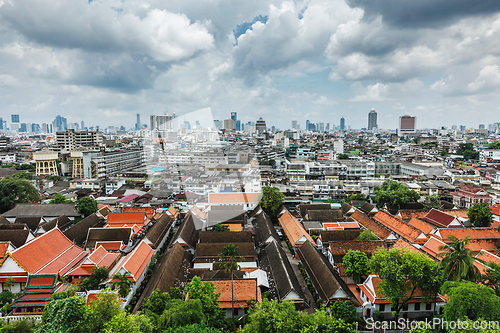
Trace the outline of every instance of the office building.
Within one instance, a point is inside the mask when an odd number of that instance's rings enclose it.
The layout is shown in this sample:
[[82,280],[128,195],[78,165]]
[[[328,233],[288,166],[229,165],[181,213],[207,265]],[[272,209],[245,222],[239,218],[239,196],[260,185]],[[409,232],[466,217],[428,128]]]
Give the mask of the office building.
[[306,119],[305,130],[309,130],[310,128],[310,122],[311,121],[307,120]]
[[83,152],[82,161],[84,178],[103,179],[118,175],[124,172],[143,168],[145,165],[145,151],[142,149],[134,149],[109,153]]
[[345,130],[345,119],[342,117],[341,116],[340,123],[340,130]]
[[4,128],[3,124],[3,120],[0,116],[0,130],[3,130]]
[[237,112],[231,112],[231,117],[229,118],[236,122],[237,120]]
[[68,127],[67,124],[67,120],[66,118],[59,115],[54,119],[53,124],[54,130],[57,132],[61,132],[66,131]]
[[266,132],[267,129],[266,124],[262,117],[261,117],[257,120],[256,125],[256,130],[258,134]]
[[292,129],[297,129],[297,120],[292,120]]
[[232,119],[225,119],[224,122],[224,129],[227,130],[236,130],[236,124],[234,120]]
[[140,119],[140,114],[137,114],[136,130],[138,130],[142,129],[142,127]]
[[485,125],[484,124],[480,124],[479,127],[479,129],[485,129]]
[[328,132],[330,129],[330,123],[327,123],[325,128],[325,132],[326,130]]
[[27,124],[25,123],[21,123],[20,125],[19,132],[21,132],[26,133],[27,131]]
[[409,115],[403,115],[405,116],[400,116],[399,121],[399,132],[398,132],[400,136],[405,134],[409,134],[417,132],[416,131],[416,117],[413,117]]
[[214,126],[217,130],[221,130],[223,127],[223,122],[220,120],[214,120]]
[[318,129],[320,132],[324,132],[325,130],[325,128],[324,123],[318,123]]
[[20,119],[19,114],[12,114],[11,117],[11,122],[14,123],[19,123],[20,121]]
[[236,132],[237,131],[241,131],[241,122],[240,120],[236,120],[235,123]]
[[368,130],[370,131],[374,131],[378,129],[377,118],[377,111],[376,113],[375,109],[371,109],[368,115]]
[[150,118],[150,128],[152,131],[157,130],[166,130],[170,131],[173,130],[173,119],[175,118],[175,114],[173,115],[169,115],[168,113],[164,115],[151,115]]
[[74,128],[66,131],[56,133],[56,144],[61,150],[61,154],[68,154],[71,150],[80,149],[98,151],[103,150],[105,147],[102,132],[93,132],[81,131],[75,132]]

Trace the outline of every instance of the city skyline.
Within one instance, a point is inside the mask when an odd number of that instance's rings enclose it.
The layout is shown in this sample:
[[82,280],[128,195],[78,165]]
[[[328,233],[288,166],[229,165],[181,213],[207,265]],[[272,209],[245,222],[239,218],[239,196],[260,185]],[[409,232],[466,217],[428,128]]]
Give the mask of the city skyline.
[[[397,3],[383,1],[375,5],[359,1],[299,1],[292,3],[284,1],[257,1],[250,3],[195,3],[191,1],[160,3],[149,1],[140,6],[125,0],[111,3],[82,1],[53,3],[44,0],[2,3],[0,7],[3,28],[0,34],[0,105],[4,121],[12,114],[19,114],[22,123],[44,123],[60,114],[74,124],[85,120],[91,126],[135,127],[137,113],[145,120],[151,114],[175,113],[179,115],[210,106],[215,119],[225,120],[231,112],[237,112],[241,124],[263,117],[269,126],[286,129],[293,117],[302,127],[305,122],[338,124],[341,117],[353,128],[367,127],[369,109],[377,109],[379,129],[397,129],[400,115],[407,113],[418,117],[420,129],[463,124],[469,127],[498,122],[500,75],[496,46],[499,40],[500,4],[489,0],[480,4],[460,0],[460,6],[448,1]],[[45,9],[54,5],[53,12]]]

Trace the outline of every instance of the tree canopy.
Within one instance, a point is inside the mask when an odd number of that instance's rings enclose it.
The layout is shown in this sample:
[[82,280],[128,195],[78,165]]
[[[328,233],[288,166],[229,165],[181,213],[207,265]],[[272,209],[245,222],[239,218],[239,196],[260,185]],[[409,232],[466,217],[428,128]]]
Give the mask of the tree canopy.
[[274,217],[277,213],[280,206],[282,205],[285,195],[281,193],[277,187],[266,186],[262,188],[262,197],[259,202],[259,204],[264,210],[268,215]]
[[364,252],[358,251],[349,250],[343,258],[343,266],[345,269],[345,275],[353,278],[354,282],[358,284],[362,283],[364,277],[368,276],[369,272],[369,261],[367,256]]
[[383,295],[390,301],[397,315],[401,311],[404,306],[415,296],[417,292],[421,292],[423,298],[429,300],[437,294],[442,283],[442,274],[436,262],[423,254],[395,248],[388,250],[384,248],[380,248],[372,256],[369,263],[371,272],[379,276],[380,280],[379,287]]
[[451,242],[438,248],[441,252],[436,255],[443,258],[440,263],[440,267],[443,268],[443,274],[445,279],[451,281],[462,281],[460,280],[477,281],[480,277],[480,273],[478,269],[474,264],[475,257],[480,251],[473,251],[467,247],[469,240],[469,235],[464,239],[458,239],[453,235],[449,235],[448,238]]
[[57,194],[54,194],[49,202],[49,204],[59,204],[68,203],[72,203],[72,201],[67,199],[65,196],[59,193],[55,193]]
[[488,149],[500,149],[500,141],[495,142],[491,143],[488,145]]
[[378,207],[384,206],[384,204],[388,203],[393,205],[399,207],[403,204],[411,202],[417,202],[421,196],[417,192],[409,189],[402,184],[396,181],[391,180],[387,180],[381,185],[375,187],[376,194],[375,201]]
[[490,227],[493,219],[491,210],[488,204],[484,203],[474,203],[469,209],[467,214],[470,222],[476,227]]
[[491,268],[486,271],[482,277],[482,280],[483,284],[493,289],[497,295],[498,296],[500,296],[500,265],[497,264],[493,262],[489,263],[486,264]]
[[474,149],[474,145],[471,143],[460,143],[456,154],[463,155],[464,158],[469,159],[475,159],[475,160],[479,159],[479,151],[475,151]]
[[95,199],[88,197],[84,197],[78,201],[77,206],[78,210],[86,217],[94,213],[98,210],[97,202]]
[[361,232],[357,239],[359,241],[372,241],[379,240],[378,236],[375,235],[371,230],[367,229],[365,229],[365,230]]
[[22,179],[7,178],[0,181],[0,213],[3,213],[11,209],[17,203],[28,203],[39,202],[41,201],[40,197],[36,188],[27,181]]
[[227,224],[223,224],[219,223],[214,225],[213,225],[210,231],[213,232],[229,232],[230,230],[228,225]]

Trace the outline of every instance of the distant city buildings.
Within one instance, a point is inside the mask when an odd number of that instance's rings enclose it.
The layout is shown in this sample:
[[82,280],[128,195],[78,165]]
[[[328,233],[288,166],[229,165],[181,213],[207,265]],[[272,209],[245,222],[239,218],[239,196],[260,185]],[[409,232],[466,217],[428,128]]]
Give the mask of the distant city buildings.
[[344,117],[341,117],[340,122],[340,130],[345,130],[345,121]]
[[292,120],[292,129],[297,129],[297,120]]
[[175,114],[170,116],[167,112],[167,114],[161,115],[151,115],[150,118],[150,129],[153,131],[157,130],[158,131],[168,131],[173,130],[173,119],[175,118]]
[[53,125],[54,131],[59,132],[66,131],[68,128],[67,124],[67,120],[66,118],[59,115],[58,114],[52,123]]
[[265,122],[262,117],[260,117],[255,124],[257,133],[263,133],[267,131],[266,123]]
[[399,121],[399,129],[398,134],[401,136],[407,134],[417,133],[416,132],[416,117],[413,117],[409,115],[403,115],[405,116],[400,116]]
[[227,130],[236,130],[236,122],[232,119],[225,119],[224,122],[224,129]]
[[375,109],[371,109],[368,115],[368,130],[371,131],[375,131],[378,129],[377,118],[377,111],[376,113]]

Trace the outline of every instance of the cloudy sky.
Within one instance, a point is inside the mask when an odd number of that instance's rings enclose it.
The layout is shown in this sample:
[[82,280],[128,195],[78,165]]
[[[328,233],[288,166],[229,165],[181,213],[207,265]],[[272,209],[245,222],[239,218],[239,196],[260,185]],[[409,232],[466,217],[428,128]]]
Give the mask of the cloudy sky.
[[0,0],[0,117],[10,120],[10,114],[20,114],[21,122],[50,122],[59,113],[72,122],[85,121],[86,125],[133,127],[137,112],[146,121],[150,114],[167,112],[181,114],[210,106],[215,119],[229,118],[230,111],[236,111],[243,122],[264,118],[269,125],[288,129],[294,119],[304,128],[306,120],[337,124],[342,115],[353,128],[367,127],[367,113],[372,108],[377,109],[380,128],[396,128],[399,116],[405,114],[416,115],[418,127],[465,125],[471,127],[500,121],[500,0],[330,0],[326,1],[232,0]]

